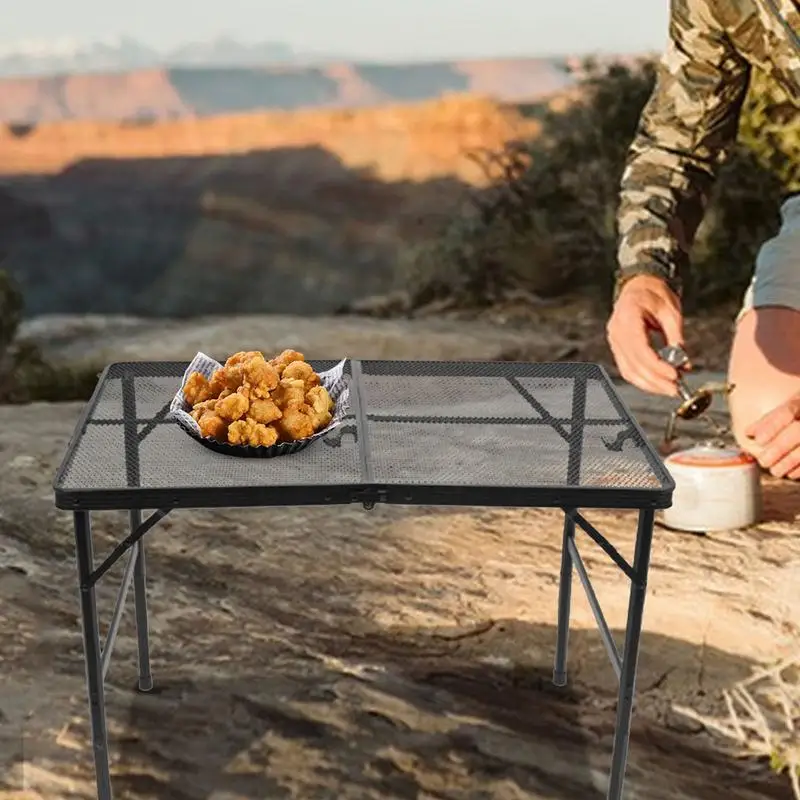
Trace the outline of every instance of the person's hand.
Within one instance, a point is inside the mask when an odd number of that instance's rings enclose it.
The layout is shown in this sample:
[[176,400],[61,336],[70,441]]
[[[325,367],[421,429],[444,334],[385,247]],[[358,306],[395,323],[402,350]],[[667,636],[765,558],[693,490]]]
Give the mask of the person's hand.
[[755,452],[758,462],[774,476],[795,480],[800,479],[800,392],[754,423],[745,430],[745,434],[759,446]]
[[651,331],[660,332],[668,346],[683,346],[683,321],[679,299],[663,279],[648,275],[633,277],[622,287],[607,325],[607,338],[618,369],[625,380],[643,390],[651,393],[672,396],[677,394],[678,371],[658,356],[650,343],[648,335]]

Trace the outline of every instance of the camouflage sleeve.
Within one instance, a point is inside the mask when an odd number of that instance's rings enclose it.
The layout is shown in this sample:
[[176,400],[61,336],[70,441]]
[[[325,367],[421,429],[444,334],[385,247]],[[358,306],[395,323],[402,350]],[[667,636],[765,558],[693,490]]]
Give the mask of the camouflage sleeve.
[[658,66],[656,87],[644,110],[624,169],[617,222],[619,237],[616,293],[629,278],[645,273],[663,277],[680,294],[692,244],[718,169],[735,140],[741,109],[749,82],[750,68],[728,39],[722,25],[716,21],[713,7],[716,0],[672,0],[668,47]]

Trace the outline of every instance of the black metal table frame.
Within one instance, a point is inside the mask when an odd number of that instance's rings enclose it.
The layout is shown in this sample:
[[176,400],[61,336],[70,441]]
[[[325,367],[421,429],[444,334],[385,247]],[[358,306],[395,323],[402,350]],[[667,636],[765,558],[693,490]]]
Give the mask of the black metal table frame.
[[[202,489],[202,494],[180,489],[145,490],[146,497],[130,496],[114,499],[104,490],[67,491],[56,489],[56,506],[73,512],[91,730],[99,800],[112,800],[104,686],[128,593],[133,584],[138,651],[138,690],[145,693],[153,689],[150,660],[144,536],[175,508],[298,506],[362,503],[367,510],[379,502],[418,505],[520,507],[558,507],[564,511],[556,649],[553,679],[555,686],[566,686],[573,570],[582,584],[619,684],[614,743],[607,799],[621,800],[627,762],[643,614],[656,510],[670,506],[674,485],[652,449],[646,453],[656,473],[667,478],[659,491],[569,487],[477,490],[473,487],[443,487],[374,485],[323,487],[264,487]],[[620,654],[575,541],[578,528],[602,549],[631,582],[624,647]],[[586,507],[638,510],[638,524],[632,565],[579,511]],[[95,567],[91,526],[92,510],[129,510],[131,530],[100,565]],[[129,553],[105,641],[101,642],[95,588],[100,580],[127,552]],[[151,420],[136,420],[133,381],[123,378],[123,420],[126,443],[141,442],[157,424],[175,424],[167,420],[167,406]],[[84,428],[108,371],[118,364],[105,369],[78,423],[55,482],[56,488]],[[608,396],[630,427],[628,435],[646,443],[644,432],[613,390]],[[357,380],[361,363],[353,361],[356,395],[351,394],[360,441],[366,434]],[[574,400],[581,416],[585,408],[586,380],[575,380]],[[570,460],[580,459],[578,437],[570,433]],[[127,470],[133,486],[137,486],[139,465],[128,460]],[[545,413],[543,423],[568,422],[554,419]],[[143,520],[143,509],[158,509]],[[321,490],[313,499],[307,493],[313,488]],[[126,448],[126,453],[136,453],[137,447]]]

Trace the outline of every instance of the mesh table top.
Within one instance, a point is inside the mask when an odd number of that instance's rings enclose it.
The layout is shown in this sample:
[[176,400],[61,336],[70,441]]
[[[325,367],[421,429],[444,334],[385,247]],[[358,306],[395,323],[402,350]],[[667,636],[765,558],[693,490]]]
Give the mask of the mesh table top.
[[[79,422],[54,482],[57,507],[75,510],[394,502],[411,504],[653,508],[669,507],[674,485],[663,463],[623,404],[603,369],[596,365],[567,363],[348,361],[351,406],[342,426],[297,453],[268,459],[237,458],[213,452],[199,444],[166,415],[187,365],[183,362],[138,362],[113,364],[105,370]],[[334,362],[313,362],[317,371],[329,368]]]

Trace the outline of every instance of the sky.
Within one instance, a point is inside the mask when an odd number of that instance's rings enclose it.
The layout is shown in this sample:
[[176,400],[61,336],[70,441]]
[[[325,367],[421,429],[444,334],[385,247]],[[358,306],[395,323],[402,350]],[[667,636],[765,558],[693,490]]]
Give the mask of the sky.
[[25,0],[4,16],[0,41],[4,45],[31,40],[47,42],[67,38],[86,43],[126,34],[159,49],[227,34],[245,42],[284,41],[299,51],[375,60],[411,60],[551,55],[596,52],[634,52],[660,50],[665,42],[669,0],[392,0],[166,0],[137,0],[133,4],[109,0]]

